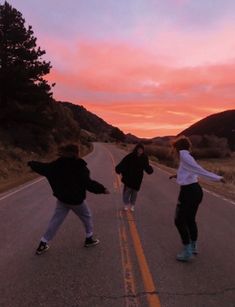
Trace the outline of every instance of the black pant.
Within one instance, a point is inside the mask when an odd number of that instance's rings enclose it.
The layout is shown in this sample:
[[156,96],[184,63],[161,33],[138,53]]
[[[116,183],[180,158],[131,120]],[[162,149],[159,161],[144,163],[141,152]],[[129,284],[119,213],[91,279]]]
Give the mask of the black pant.
[[176,209],[175,220],[175,224],[178,230],[184,245],[188,244],[192,241],[197,241],[198,232],[197,225],[195,220],[197,211],[200,203],[201,203],[203,197],[203,193],[202,189],[198,183],[194,183],[186,186],[181,186]]

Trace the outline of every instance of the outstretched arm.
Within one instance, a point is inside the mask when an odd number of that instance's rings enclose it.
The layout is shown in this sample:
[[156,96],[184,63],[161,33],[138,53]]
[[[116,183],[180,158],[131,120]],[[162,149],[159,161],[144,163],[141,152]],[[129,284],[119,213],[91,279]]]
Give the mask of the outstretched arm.
[[30,161],[27,163],[30,168],[37,173],[43,176],[47,176],[50,170],[50,163],[45,163],[34,161]]
[[98,182],[94,180],[92,180],[90,179],[87,184],[87,190],[90,192],[97,194],[109,194],[109,192],[103,185]]
[[181,155],[181,159],[184,163],[184,168],[190,172],[196,175],[201,176],[207,179],[214,181],[222,181],[223,177],[216,174],[208,171],[199,165],[191,155],[187,154],[188,155]]
[[88,169],[89,168],[86,168],[84,173],[85,181],[85,186],[88,191],[97,194],[109,194],[109,191],[100,183],[96,181],[91,179],[90,177],[90,173]]

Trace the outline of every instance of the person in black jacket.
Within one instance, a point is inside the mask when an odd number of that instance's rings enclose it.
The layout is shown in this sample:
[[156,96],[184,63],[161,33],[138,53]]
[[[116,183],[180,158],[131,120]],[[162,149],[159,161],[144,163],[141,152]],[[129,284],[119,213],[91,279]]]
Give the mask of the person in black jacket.
[[84,245],[86,247],[94,246],[99,243],[99,240],[93,238],[93,225],[91,213],[85,201],[86,197],[86,190],[98,194],[102,193],[107,194],[110,192],[101,184],[91,179],[89,173],[90,173],[86,163],[83,159],[79,158],[79,153],[78,146],[71,144],[60,148],[59,155],[61,156],[56,160],[49,163],[45,163],[33,161],[27,162],[31,169],[41,175],[46,177],[52,189],[54,195],[57,199],[57,204],[53,215],[50,221],[47,229],[40,242],[36,252],[39,255],[46,251],[49,247],[47,243],[53,238],[69,212],[71,209],[80,219],[84,225],[86,233],[86,239]]
[[137,144],[132,152],[124,157],[119,164],[115,167],[116,173],[121,174],[123,185],[124,183],[123,194],[124,210],[127,211],[129,203],[131,206],[131,211],[135,211],[135,203],[137,198],[137,194],[140,189],[144,173],[144,170],[148,174],[153,174],[153,168],[149,164],[148,156],[145,153],[144,146],[141,144]]

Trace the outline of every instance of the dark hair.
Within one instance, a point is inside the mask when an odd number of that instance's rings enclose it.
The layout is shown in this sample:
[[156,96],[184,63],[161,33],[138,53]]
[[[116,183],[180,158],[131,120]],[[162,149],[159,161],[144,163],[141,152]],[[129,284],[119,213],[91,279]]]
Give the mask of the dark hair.
[[138,143],[134,148],[132,152],[135,154],[137,154],[139,148],[141,148],[144,152],[145,150],[144,145],[142,143]]
[[176,140],[172,142],[173,147],[178,151],[183,150],[189,150],[191,147],[192,146],[191,142],[189,138],[184,136],[181,136],[176,139]]
[[73,144],[69,144],[67,145],[62,146],[58,149],[60,150],[58,151],[60,156],[67,155],[73,155],[77,156],[79,153],[79,149],[77,145]]

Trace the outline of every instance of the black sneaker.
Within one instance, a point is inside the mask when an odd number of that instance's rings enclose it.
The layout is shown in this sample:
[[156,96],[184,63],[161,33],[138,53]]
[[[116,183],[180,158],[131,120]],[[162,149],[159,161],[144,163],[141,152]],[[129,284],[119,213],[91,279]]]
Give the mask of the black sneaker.
[[97,239],[93,239],[92,235],[91,237],[87,238],[86,239],[84,245],[84,247],[91,247],[96,245],[100,243],[101,242]]
[[40,255],[45,252],[49,249],[49,245],[45,242],[40,241],[40,243],[36,251],[36,254],[39,255]]

